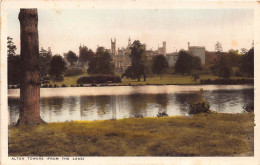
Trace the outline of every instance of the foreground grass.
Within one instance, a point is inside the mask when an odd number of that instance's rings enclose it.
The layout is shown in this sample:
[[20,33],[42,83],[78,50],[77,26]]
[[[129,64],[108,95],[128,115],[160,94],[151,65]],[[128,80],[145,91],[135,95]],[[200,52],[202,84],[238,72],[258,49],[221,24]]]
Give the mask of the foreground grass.
[[35,126],[23,126],[17,127],[13,126],[9,128],[9,156],[103,156],[243,156],[252,156],[253,152],[254,118],[253,114],[219,114],[202,114],[191,117],[175,117],[153,118],[137,118],[123,119],[114,121],[110,120],[105,121],[53,123]]

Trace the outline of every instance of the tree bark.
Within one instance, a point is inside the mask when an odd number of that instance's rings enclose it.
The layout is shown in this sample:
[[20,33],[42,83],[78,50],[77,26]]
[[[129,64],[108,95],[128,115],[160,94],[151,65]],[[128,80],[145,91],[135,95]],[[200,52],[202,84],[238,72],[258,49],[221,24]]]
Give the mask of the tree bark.
[[38,20],[37,9],[20,9],[19,17],[20,25],[21,52],[22,68],[22,78],[20,92],[20,115],[18,120],[17,125],[32,125],[44,123],[40,116],[40,110],[39,106],[40,96],[40,83],[39,60],[39,53],[38,30]]

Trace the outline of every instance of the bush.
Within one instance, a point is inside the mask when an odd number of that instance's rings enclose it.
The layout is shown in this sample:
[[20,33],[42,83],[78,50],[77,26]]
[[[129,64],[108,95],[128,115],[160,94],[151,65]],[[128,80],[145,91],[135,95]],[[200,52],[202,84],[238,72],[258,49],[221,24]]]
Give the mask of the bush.
[[254,112],[254,101],[252,101],[248,103],[244,106],[243,105],[244,112]]
[[64,84],[63,83],[61,87],[68,87]]
[[163,117],[170,116],[165,112],[161,112],[163,113],[158,112],[157,117]]
[[202,103],[190,104],[189,105],[189,109],[188,113],[191,114],[207,113],[211,112],[210,111],[210,106],[209,104],[205,102],[200,102]]
[[43,84],[42,86],[43,88],[47,88],[49,86],[47,84]]
[[96,76],[91,76],[79,77],[77,81],[77,84],[86,84],[101,83],[109,83],[107,82],[113,83],[117,83],[121,82],[121,78],[119,76],[105,75],[98,75]]
[[254,84],[254,79],[217,79],[213,80],[207,79],[204,79],[200,80],[200,83],[203,84],[217,84],[230,85],[245,84]]
[[64,80],[64,77],[62,76],[58,76],[56,77],[52,77],[53,80],[57,82],[60,82]]
[[71,69],[67,69],[65,72],[64,76],[66,77],[77,76],[82,74],[83,72],[81,69],[77,68],[69,68]]
[[54,84],[54,88],[60,87],[58,85]]
[[52,88],[53,87],[51,83],[49,86],[49,88]]

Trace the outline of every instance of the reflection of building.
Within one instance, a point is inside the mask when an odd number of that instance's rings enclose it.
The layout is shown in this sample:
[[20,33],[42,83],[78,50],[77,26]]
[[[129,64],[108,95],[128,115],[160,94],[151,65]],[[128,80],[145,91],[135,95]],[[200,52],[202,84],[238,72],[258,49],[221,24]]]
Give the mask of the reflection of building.
[[131,61],[130,56],[129,58],[131,51],[130,49],[131,45],[131,41],[129,37],[127,48],[122,47],[121,50],[119,47],[117,51],[116,48],[116,39],[114,39],[114,42],[111,38],[111,48],[110,52],[113,62],[115,66],[115,70],[118,72],[124,72],[127,68],[127,67],[131,66]]
[[188,50],[191,54],[195,56],[200,57],[202,64],[205,65],[205,47],[195,46],[190,46],[190,44],[188,41]]

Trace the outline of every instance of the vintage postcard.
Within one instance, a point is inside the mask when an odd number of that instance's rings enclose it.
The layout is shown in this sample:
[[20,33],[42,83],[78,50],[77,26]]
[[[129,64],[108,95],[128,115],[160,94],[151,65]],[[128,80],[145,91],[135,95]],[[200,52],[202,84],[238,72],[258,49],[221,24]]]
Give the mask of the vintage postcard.
[[235,164],[259,165],[259,119],[257,111],[258,103],[258,77],[260,22],[260,4],[256,1],[232,1],[228,2],[216,1],[206,1],[196,2],[161,0],[135,0],[121,1],[117,0],[63,1],[34,1],[2,0],[1,6],[1,161],[2,165],[49,164]]

